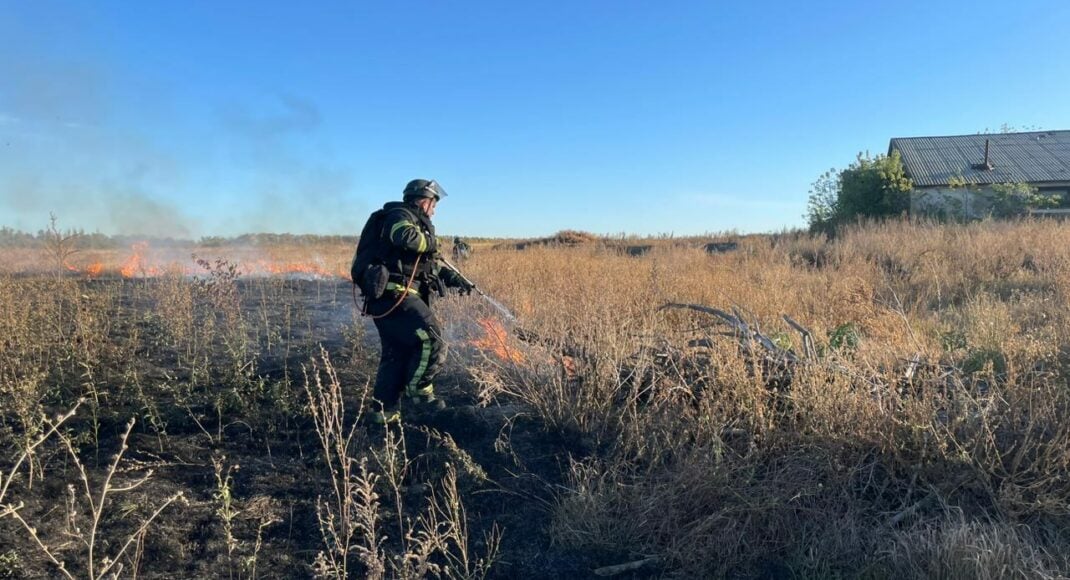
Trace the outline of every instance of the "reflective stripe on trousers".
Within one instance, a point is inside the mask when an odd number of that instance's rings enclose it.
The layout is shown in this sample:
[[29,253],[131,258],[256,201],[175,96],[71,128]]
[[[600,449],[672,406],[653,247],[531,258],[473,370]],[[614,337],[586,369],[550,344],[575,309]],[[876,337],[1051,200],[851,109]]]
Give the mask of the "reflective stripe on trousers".
[[431,384],[419,389],[418,386],[425,374],[430,359],[432,347],[431,337],[427,331],[421,328],[415,331],[417,336],[421,342],[420,360],[418,365],[410,382],[406,387],[406,393],[412,396],[427,395],[431,392],[421,392],[432,389]]

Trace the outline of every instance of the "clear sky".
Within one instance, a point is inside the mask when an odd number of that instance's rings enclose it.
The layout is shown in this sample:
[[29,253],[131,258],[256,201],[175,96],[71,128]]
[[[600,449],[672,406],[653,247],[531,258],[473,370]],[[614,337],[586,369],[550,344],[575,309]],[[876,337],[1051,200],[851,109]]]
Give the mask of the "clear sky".
[[369,211],[394,198],[414,176],[438,179],[450,194],[435,217],[440,233],[478,236],[536,236],[568,228],[604,233],[687,234],[731,230],[750,232],[802,226],[808,186],[825,169],[847,165],[858,151],[884,152],[890,137],[971,133],[1002,126],[1070,129],[1070,5],[1066,0],[666,2],[632,1],[378,1],[310,2],[0,0],[0,225],[37,231],[55,210],[62,226],[113,233],[199,236],[253,231],[357,234]]

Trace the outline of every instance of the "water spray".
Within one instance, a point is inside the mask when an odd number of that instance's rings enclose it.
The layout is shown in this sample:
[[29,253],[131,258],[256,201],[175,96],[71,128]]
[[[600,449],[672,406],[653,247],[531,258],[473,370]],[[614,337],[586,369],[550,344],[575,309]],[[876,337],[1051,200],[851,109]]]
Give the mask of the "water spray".
[[505,318],[511,322],[516,323],[517,319],[508,308],[484,292],[479,288],[470,280],[453,264],[442,255],[436,256],[443,264],[463,281],[475,290],[478,295],[502,314]]

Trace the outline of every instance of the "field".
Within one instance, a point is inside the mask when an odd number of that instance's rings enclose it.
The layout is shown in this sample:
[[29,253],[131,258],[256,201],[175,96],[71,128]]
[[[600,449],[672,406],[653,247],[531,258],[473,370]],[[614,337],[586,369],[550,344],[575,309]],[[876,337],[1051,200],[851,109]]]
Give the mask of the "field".
[[709,252],[703,239],[605,240],[571,233],[545,244],[481,243],[462,269],[517,317],[514,321],[478,297],[449,296],[435,304],[451,341],[449,367],[437,387],[451,407],[435,417],[409,416],[402,430],[378,430],[364,420],[378,349],[374,328],[359,316],[345,275],[353,248],[340,241],[263,247],[156,247],[68,252],[60,246],[0,250],[0,577],[278,578],[282,577],[495,578],[561,577],[784,578],[1061,578],[1070,569],[1070,223],[1022,221],[950,225],[899,222],[856,227],[831,240],[799,233],[736,237],[719,252]]

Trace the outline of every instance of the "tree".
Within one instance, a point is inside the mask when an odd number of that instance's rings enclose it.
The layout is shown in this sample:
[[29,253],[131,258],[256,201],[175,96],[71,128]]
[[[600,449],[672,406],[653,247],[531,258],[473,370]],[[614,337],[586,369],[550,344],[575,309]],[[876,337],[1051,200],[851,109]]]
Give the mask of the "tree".
[[855,162],[842,171],[828,170],[811,186],[807,217],[811,230],[831,233],[838,226],[863,218],[884,218],[898,215],[910,209],[910,192],[913,187],[911,180],[907,177],[898,151],[893,151],[891,155],[879,155],[872,157],[868,154],[859,153]]
[[[1062,201],[1061,196],[1056,194],[1041,193],[1037,188],[1027,183],[1019,182],[998,183],[985,186],[980,186],[968,183],[960,176],[954,176],[948,181],[952,190],[961,189],[964,193],[964,200],[968,200],[972,197],[983,197],[988,204],[986,215],[996,218],[1007,218],[1021,216],[1034,209],[1047,209],[1059,207]],[[964,202],[950,208],[953,216],[968,219],[974,217]]]
[[811,231],[832,234],[835,228],[839,208],[837,203],[840,190],[839,177],[840,173],[834,167],[825,172],[811,185],[807,207],[807,218]]
[[1040,193],[1036,187],[1026,183],[1004,183],[992,185],[992,205],[991,212],[994,217],[1012,217],[1026,214],[1032,209],[1049,209],[1059,207],[1062,198],[1058,195]]
[[70,258],[79,252],[78,244],[81,234],[70,230],[60,231],[57,225],[57,218],[54,213],[50,213],[50,220],[48,228],[42,234],[46,251],[53,261],[57,272],[63,272],[71,267],[68,262]]
[[840,173],[840,189],[838,198],[839,218],[843,221],[851,221],[859,217],[868,217],[879,218],[899,215],[909,209],[909,194],[913,186],[911,180],[907,177],[898,151],[893,151],[890,156],[880,155],[872,158],[867,155],[858,154],[856,162]]

